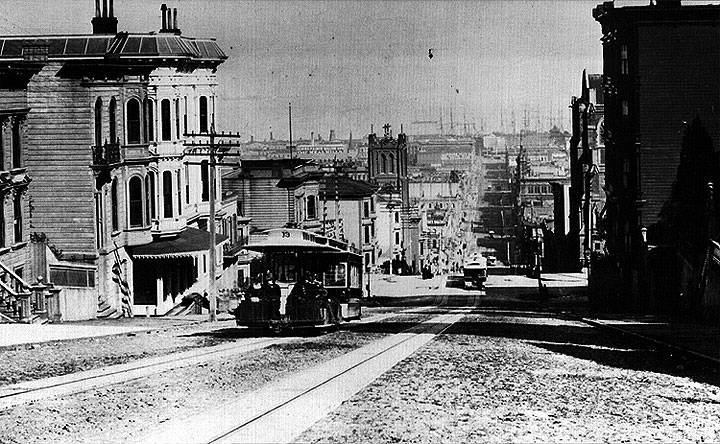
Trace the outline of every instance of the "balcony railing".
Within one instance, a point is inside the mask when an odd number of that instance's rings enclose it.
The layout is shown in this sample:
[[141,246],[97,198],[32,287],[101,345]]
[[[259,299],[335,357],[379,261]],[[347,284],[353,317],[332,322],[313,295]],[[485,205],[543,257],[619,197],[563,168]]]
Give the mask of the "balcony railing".
[[107,143],[103,145],[92,146],[93,156],[93,165],[99,166],[115,164],[121,162],[120,147],[119,143]]

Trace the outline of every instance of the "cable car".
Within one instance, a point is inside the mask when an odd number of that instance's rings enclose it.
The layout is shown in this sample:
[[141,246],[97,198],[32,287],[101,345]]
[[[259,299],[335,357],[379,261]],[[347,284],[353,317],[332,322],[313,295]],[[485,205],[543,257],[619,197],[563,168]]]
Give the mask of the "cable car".
[[235,313],[237,326],[268,327],[277,332],[289,327],[305,325],[330,325],[361,318],[362,278],[362,255],[352,247],[343,242],[303,230],[282,228],[269,230],[252,240],[244,249],[262,253],[261,272],[252,277],[253,283],[242,291],[243,295]]
[[475,288],[482,289],[487,278],[487,259],[481,255],[476,254],[473,258],[465,263],[463,267],[464,281],[465,288]]

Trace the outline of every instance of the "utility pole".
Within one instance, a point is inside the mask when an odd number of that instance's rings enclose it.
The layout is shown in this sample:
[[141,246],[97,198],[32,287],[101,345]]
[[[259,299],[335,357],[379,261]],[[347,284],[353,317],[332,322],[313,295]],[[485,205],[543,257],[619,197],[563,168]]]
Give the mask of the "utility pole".
[[289,126],[289,141],[290,159],[294,158],[293,157],[293,152],[292,125],[292,111],[291,104],[290,102],[288,108],[289,112],[288,116]]
[[[186,148],[184,155],[189,156],[202,156],[208,158],[208,192],[209,214],[208,226],[210,239],[208,250],[209,262],[208,278],[209,322],[217,322],[216,255],[216,229],[215,225],[216,183],[216,166],[239,166],[239,163],[231,164],[220,163],[225,156],[234,157],[240,157],[240,153],[228,153],[231,148],[240,146],[239,142],[232,142],[225,139],[240,139],[240,133],[216,133],[214,119],[210,127],[210,131],[206,133],[185,133],[185,137],[193,138],[192,143],[183,143]],[[186,161],[185,165],[203,165],[203,162],[192,162]],[[195,138],[201,138],[196,144]]]

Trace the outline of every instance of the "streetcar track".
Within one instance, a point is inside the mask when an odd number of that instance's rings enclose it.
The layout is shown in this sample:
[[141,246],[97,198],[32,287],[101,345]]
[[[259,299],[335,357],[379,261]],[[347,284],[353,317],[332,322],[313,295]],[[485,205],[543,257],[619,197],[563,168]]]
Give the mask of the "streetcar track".
[[[298,337],[286,338],[265,338],[241,344],[234,343],[217,345],[211,350],[196,349],[119,364],[107,366],[89,370],[18,383],[11,385],[0,387],[0,408],[7,408],[52,396],[71,395],[147,377],[165,370],[169,370],[188,366],[205,361],[217,355],[221,357],[247,353],[271,346],[290,342],[301,341],[306,338]],[[397,311],[369,317],[347,325],[349,326],[377,322],[398,315]],[[119,377],[128,374],[133,376]]]
[[[283,441],[288,437],[274,438],[263,435],[267,432],[265,422],[278,420],[272,416],[287,414],[288,410],[301,408],[302,413],[292,417],[306,419],[312,416],[301,406],[311,401],[311,412],[322,408],[313,403],[316,397],[329,393],[330,400],[322,398],[321,406],[333,401],[339,392],[350,390],[345,398],[339,399],[340,403],[369,384],[396,364],[406,358],[445,331],[472,311],[473,307],[465,306],[462,311],[445,313],[415,324],[399,333],[386,337],[334,359],[276,381],[267,385],[200,417],[188,423],[187,419],[176,418],[137,442],[175,442],[180,439],[185,442],[217,443],[222,442],[237,442],[236,434],[253,433],[254,428],[260,428],[263,442]],[[273,433],[300,433],[296,430],[288,432],[287,425],[282,430]],[[300,432],[310,425],[302,423]],[[328,412],[322,411],[320,418]],[[297,423],[288,427],[298,427]]]
[[[260,419],[269,415],[274,412],[317,389],[342,376],[370,361],[375,359],[391,350],[396,348],[410,341],[415,336],[411,336],[401,341],[392,345],[374,354],[346,369],[303,391],[285,402],[250,419],[230,430],[206,442],[210,444],[216,443],[252,423]],[[452,326],[455,322],[447,325],[433,336],[439,336]],[[407,333],[408,331],[418,327],[420,323],[407,329],[402,333]]]
[[[185,366],[192,365],[214,355],[245,353],[269,346],[279,342],[275,337],[243,344],[232,344],[233,346],[201,352],[194,350],[182,352],[183,356],[168,359],[168,355],[148,359],[156,362],[138,365],[137,361],[118,365],[124,368],[107,371],[114,366],[103,367],[86,371],[91,375],[77,377],[78,373],[71,373],[64,375],[26,382],[0,388],[0,392],[13,390],[17,387],[16,391],[0,394],[0,408],[6,408],[46,397],[46,393],[39,397],[40,392],[67,387],[67,390],[52,394],[50,396],[69,395],[80,393],[94,389],[135,380],[155,374],[165,369],[179,368]],[[129,374],[134,372],[139,374],[129,377],[119,378],[109,381],[102,381],[121,375]],[[83,387],[72,387],[89,381],[99,381],[98,384],[81,385]],[[22,388],[22,386],[33,385],[38,383],[37,387]],[[55,383],[47,383],[49,380],[60,380]],[[153,372],[142,372],[152,368]],[[26,396],[37,393],[39,396]]]

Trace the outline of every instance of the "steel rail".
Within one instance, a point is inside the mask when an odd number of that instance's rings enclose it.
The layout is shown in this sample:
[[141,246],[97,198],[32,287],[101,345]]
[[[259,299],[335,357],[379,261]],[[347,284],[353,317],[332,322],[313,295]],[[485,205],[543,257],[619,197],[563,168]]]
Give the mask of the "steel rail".
[[[433,325],[431,324],[417,332],[412,335],[377,352],[317,383],[298,394],[267,410],[244,421],[240,424],[215,436],[205,443],[210,444],[217,443],[230,436],[240,431],[249,425],[310,394],[321,387],[375,359],[412,340],[418,335],[423,334],[432,329]],[[445,326],[436,333],[433,334],[433,338],[439,336],[457,322],[457,320]],[[405,334],[409,333],[423,324],[422,321],[397,334]],[[469,313],[474,307],[467,307],[465,312]]]

